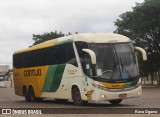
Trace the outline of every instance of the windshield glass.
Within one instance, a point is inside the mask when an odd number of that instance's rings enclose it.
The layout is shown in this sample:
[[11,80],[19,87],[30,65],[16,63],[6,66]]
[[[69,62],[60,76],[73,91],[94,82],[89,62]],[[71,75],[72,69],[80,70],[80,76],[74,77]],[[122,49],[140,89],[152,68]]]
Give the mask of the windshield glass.
[[139,72],[137,63],[137,59],[135,55],[134,50],[132,43],[121,43],[117,44],[90,44],[90,48],[95,52],[97,61],[97,65],[96,68],[97,72],[97,76],[104,79],[120,80],[127,79],[135,77],[139,75]]

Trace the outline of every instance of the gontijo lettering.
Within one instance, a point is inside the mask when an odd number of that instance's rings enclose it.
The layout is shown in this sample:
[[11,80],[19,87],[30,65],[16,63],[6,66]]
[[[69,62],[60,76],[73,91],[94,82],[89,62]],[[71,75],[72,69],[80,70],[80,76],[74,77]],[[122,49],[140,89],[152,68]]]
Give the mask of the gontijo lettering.
[[38,70],[24,70],[24,74],[25,78],[27,76],[41,76],[41,69],[36,69]]

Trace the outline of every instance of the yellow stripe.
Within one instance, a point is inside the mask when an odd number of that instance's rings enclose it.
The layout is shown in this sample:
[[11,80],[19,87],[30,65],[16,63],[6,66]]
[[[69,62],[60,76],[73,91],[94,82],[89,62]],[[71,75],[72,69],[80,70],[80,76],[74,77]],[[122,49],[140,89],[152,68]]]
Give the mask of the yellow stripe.
[[104,87],[111,88],[124,88],[124,83],[109,83],[101,82],[101,83]]

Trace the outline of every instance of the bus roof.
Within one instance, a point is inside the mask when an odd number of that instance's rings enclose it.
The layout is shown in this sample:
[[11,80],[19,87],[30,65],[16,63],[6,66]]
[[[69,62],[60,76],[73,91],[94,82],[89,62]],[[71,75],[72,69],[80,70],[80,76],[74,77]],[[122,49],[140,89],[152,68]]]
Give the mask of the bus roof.
[[118,43],[127,42],[131,42],[131,40],[127,37],[119,34],[109,33],[83,33],[81,34],[75,34],[71,35],[58,38],[47,41],[44,42],[28,48],[26,49],[20,50],[15,52],[14,54],[22,53],[25,52],[29,51],[36,50],[43,48],[54,46],[60,44],[58,43],[66,42],[68,40],[77,41],[81,41],[91,43]]

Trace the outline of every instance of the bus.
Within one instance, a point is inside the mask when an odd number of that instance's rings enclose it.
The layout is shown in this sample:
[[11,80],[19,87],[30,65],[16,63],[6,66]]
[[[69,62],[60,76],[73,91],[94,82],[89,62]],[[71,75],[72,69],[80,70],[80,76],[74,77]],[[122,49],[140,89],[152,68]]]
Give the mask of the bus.
[[134,47],[133,42],[127,37],[119,34],[109,33],[83,33],[81,34],[77,34],[66,36],[59,38],[50,40],[25,49],[14,52],[13,57],[13,70],[14,82],[15,94],[20,96],[24,96],[26,101],[29,102],[41,101],[46,98],[58,100],[72,100],[77,105],[82,105],[90,101],[96,102],[99,101],[108,101],[112,104],[119,104],[123,99],[139,97],[142,93],[141,84],[141,76],[140,78],[136,49],[142,54],[143,61],[147,60],[146,51],[142,48],[138,47]]

